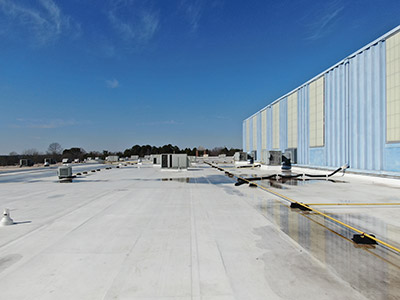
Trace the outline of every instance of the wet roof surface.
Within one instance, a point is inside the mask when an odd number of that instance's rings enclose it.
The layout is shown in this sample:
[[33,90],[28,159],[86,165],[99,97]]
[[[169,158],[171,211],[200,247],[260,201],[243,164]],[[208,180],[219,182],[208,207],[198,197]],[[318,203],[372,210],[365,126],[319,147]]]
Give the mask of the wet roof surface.
[[[235,186],[236,178],[230,178],[222,172],[203,165],[184,171],[166,171],[151,165],[121,167],[79,176],[72,183],[60,184],[52,172],[44,176],[40,170],[27,173],[4,175],[0,178],[0,208],[9,208],[16,225],[0,228],[0,287],[4,299],[261,299],[394,299],[400,295],[400,255],[381,246],[358,246],[351,241],[353,232],[312,213],[289,208],[287,202],[259,188],[250,188],[246,185]],[[400,202],[396,182],[347,175],[331,178],[339,182],[321,181],[289,183],[259,181],[258,183],[304,203],[337,202]],[[327,206],[317,208],[341,220],[375,234],[393,245],[399,246],[399,206],[353,207]],[[273,173],[275,169],[235,169],[230,165],[225,165],[236,175],[256,176]],[[74,173],[84,170],[82,166],[74,169]]]

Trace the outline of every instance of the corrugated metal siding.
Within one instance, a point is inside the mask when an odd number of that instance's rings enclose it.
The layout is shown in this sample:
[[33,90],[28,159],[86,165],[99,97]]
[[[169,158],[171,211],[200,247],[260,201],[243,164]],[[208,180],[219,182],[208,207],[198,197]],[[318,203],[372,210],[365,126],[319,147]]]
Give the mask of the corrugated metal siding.
[[346,135],[347,136],[347,108],[348,95],[346,90],[348,77],[348,63],[340,65],[325,75],[325,135],[326,157],[327,166],[331,166],[333,167],[340,166],[348,162],[346,149],[348,151]]
[[309,112],[309,101],[308,84],[299,89],[298,94],[298,145],[297,156],[298,164],[305,165],[309,164],[309,118],[308,120]]
[[246,150],[245,150],[246,152],[250,151],[250,124],[249,124],[250,122],[248,118],[246,121]]
[[353,58],[349,62],[349,104],[350,116],[349,137],[350,167],[355,169],[372,170],[382,170],[383,151],[385,136],[385,101],[386,97],[385,88],[385,43],[381,42],[364,51]]
[[258,127],[257,136],[257,146],[256,151],[257,149],[257,155],[256,159],[259,161],[261,157],[262,141],[262,129],[261,125],[262,123],[261,116],[261,112],[257,113],[257,129]]
[[288,124],[288,148],[297,148],[298,144],[298,139],[297,135],[298,127],[297,121],[298,113],[298,98],[297,91],[288,96],[287,101],[287,108],[288,114],[287,112]]
[[252,121],[252,131],[253,129],[252,138],[253,138],[252,145],[252,150],[256,150],[257,148],[257,124],[258,114],[257,114],[253,116]]
[[287,98],[285,98],[280,101],[280,112],[279,110],[280,117],[279,132],[280,137],[279,139],[280,145],[280,149],[283,153],[287,148],[288,142],[288,137],[287,132],[288,134],[288,129],[287,124],[288,126],[287,115]]
[[242,126],[242,147],[243,151],[246,151],[246,121],[243,121]]
[[261,113],[261,148],[263,149],[267,149],[267,115],[266,110],[263,110]]
[[267,110],[267,148],[269,151],[273,149],[273,138],[272,140],[273,134],[273,122],[272,111],[272,107],[268,107]]
[[273,126],[273,135],[272,137],[273,143],[272,147],[275,149],[279,149],[280,147],[280,102],[276,102],[272,107]]
[[248,121],[248,125],[249,129],[248,127],[249,137],[249,145],[248,152],[252,151],[253,149],[253,118],[250,118]]

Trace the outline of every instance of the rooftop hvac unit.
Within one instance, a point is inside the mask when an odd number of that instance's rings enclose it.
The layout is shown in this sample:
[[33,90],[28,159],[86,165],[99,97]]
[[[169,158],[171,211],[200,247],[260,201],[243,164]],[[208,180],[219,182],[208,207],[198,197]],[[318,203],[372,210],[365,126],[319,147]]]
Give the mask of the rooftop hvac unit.
[[286,149],[283,155],[287,158],[291,160],[291,163],[296,164],[297,162],[297,148],[289,148],[291,149]]
[[72,178],[72,167],[70,166],[60,166],[58,169],[57,174],[60,180],[61,179],[65,179]]
[[175,169],[187,168],[189,167],[189,163],[188,159],[187,154],[162,154],[161,157],[161,168],[177,168]]
[[248,154],[245,152],[235,152],[234,156],[233,157],[234,161],[247,161]]
[[270,165],[281,165],[282,159],[282,152],[280,151],[268,151],[268,152],[267,156],[268,160],[267,164]]

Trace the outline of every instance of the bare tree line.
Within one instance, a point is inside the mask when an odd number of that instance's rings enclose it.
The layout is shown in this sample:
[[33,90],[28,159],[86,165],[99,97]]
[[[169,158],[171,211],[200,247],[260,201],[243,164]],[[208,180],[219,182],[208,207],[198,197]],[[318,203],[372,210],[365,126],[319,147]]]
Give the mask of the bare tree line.
[[221,154],[226,154],[227,156],[231,156],[236,152],[241,150],[241,149],[222,147],[216,147],[209,149],[201,146],[192,148],[183,148],[181,149],[177,146],[169,144],[158,147],[149,145],[135,145],[123,151],[114,152],[105,150],[101,152],[95,151],[86,152],[83,148],[78,147],[74,147],[67,149],[63,149],[61,145],[57,142],[53,142],[48,147],[46,153],[42,153],[33,148],[29,149],[25,149],[20,155],[16,152],[11,152],[7,155],[0,156],[0,165],[2,166],[19,164],[19,159],[28,159],[35,163],[43,163],[45,158],[49,158],[56,162],[60,161],[64,158],[84,160],[89,157],[98,157],[102,159],[111,155],[117,155],[121,157],[129,157],[133,155],[137,155],[141,157],[152,154],[173,153],[185,153],[193,156],[207,154],[214,156]]

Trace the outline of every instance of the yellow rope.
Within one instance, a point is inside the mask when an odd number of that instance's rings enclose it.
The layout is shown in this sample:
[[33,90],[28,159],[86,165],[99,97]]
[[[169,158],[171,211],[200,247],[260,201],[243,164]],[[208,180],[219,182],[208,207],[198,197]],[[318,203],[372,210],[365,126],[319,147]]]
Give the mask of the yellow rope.
[[328,219],[356,232],[377,242],[399,253],[400,253],[400,249],[391,245],[364,232],[354,227],[343,222],[315,209],[310,207],[306,204],[295,201],[295,200],[276,192],[256,183],[250,181],[244,178],[234,175],[236,177],[248,183],[251,183],[264,190],[268,192],[284,199],[290,202],[295,203],[304,207]]
[[308,203],[305,205],[311,206],[309,205],[314,206],[314,205],[323,206],[327,205],[334,206],[339,206],[337,205],[344,206],[342,205],[349,206],[357,205],[361,206],[376,205],[376,206],[385,205],[400,205],[400,203]]

